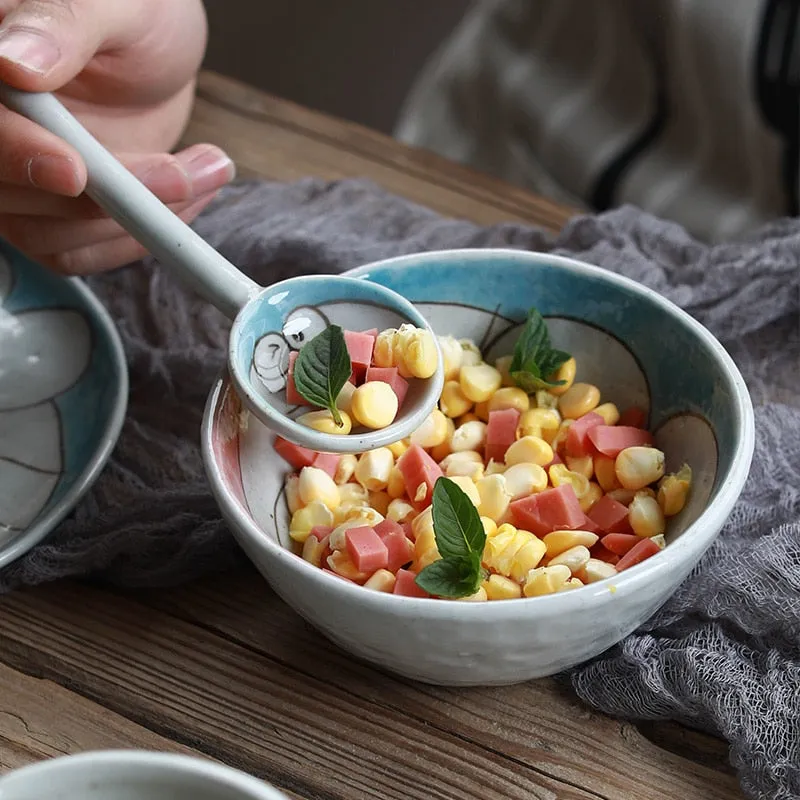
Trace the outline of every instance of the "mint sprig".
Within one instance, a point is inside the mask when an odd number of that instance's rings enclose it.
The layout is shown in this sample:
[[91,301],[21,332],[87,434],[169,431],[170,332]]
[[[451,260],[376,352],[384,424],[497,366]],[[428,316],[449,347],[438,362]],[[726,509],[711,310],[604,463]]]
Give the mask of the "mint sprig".
[[313,405],[329,410],[337,426],[341,427],[343,423],[340,412],[336,405],[336,400],[340,392],[352,373],[352,366],[342,329],[339,325],[330,325],[301,348],[294,365],[293,376],[296,390],[306,400]]
[[564,381],[550,382],[546,379],[572,356],[568,353],[552,348],[545,320],[535,307],[529,310],[525,326],[515,345],[512,361],[509,371],[512,378],[519,387],[530,394],[538,390],[551,388],[564,384]]
[[416,577],[416,583],[431,594],[443,597],[458,598],[473,594],[477,591],[484,576],[484,571],[481,564],[486,539],[486,535],[477,510],[470,499],[456,483],[442,476],[435,483],[432,500],[433,526],[437,548],[442,558],[425,567]]

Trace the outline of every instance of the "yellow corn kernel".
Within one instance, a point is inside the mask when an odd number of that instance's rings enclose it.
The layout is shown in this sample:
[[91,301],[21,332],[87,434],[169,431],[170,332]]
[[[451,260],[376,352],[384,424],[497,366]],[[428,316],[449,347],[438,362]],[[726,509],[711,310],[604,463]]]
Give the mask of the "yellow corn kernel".
[[475,404],[473,411],[475,416],[481,421],[488,422],[489,414],[488,401],[484,401]]
[[582,545],[576,545],[554,557],[549,560],[548,565],[554,566],[559,565],[567,566],[573,574],[577,572],[587,563],[591,556],[587,547]]
[[495,367],[501,375],[502,383],[502,387],[513,387],[516,385],[510,374],[510,367],[513,360],[513,355],[505,355],[495,360]]
[[495,600],[516,599],[522,597],[522,590],[519,583],[507,577],[497,574],[492,574],[487,580],[483,581],[482,585],[486,593],[488,600]]
[[594,474],[594,466],[593,459],[591,455],[580,457],[576,457],[567,455],[565,459],[566,464],[570,471],[580,474],[590,480]]
[[571,574],[569,568],[563,565],[539,567],[531,570],[527,575],[523,587],[523,592],[526,597],[535,597],[554,593],[571,579]]
[[655,482],[663,476],[665,467],[665,456],[662,451],[652,447],[636,446],[623,449],[616,458],[615,467],[616,476],[622,487],[630,490],[637,491]]
[[332,512],[338,507],[341,501],[339,488],[329,474],[321,469],[313,467],[305,467],[299,472],[298,491],[303,504],[307,505],[316,500],[322,501]]
[[489,568],[500,574],[521,582],[528,572],[539,564],[545,554],[546,548],[543,541],[530,532],[516,529],[513,525],[503,524],[497,530],[493,536],[488,538],[484,549],[483,562]]
[[561,381],[565,381],[563,384],[549,389],[550,393],[558,397],[564,395],[572,386],[575,378],[577,366],[576,361],[574,357],[570,357],[567,361],[562,364],[556,372],[549,376],[547,380],[552,383]]
[[369,495],[369,505],[384,517],[386,516],[391,499],[386,491],[370,492]]
[[488,402],[488,412],[514,408],[522,414],[530,409],[530,399],[527,393],[521,389],[516,387],[505,387],[497,390],[491,397]]
[[388,448],[382,447],[364,453],[359,457],[355,472],[355,478],[367,491],[380,491],[386,489],[391,471],[394,464],[394,459],[391,452]]
[[491,475],[480,479],[475,485],[479,498],[478,510],[480,515],[488,517],[496,522],[507,512],[510,503],[511,496],[505,484],[504,475]]
[[390,472],[386,490],[390,498],[394,499],[403,497],[406,493],[405,484],[402,472],[400,470],[397,466],[393,466]]
[[335,483],[340,486],[347,483],[353,476],[357,462],[356,456],[352,454],[341,454],[335,470],[334,479]]
[[441,556],[436,548],[434,547],[423,553],[412,562],[412,570],[417,573],[421,572],[424,568],[441,559]]
[[415,444],[425,449],[429,449],[441,444],[446,440],[447,434],[447,419],[443,413],[437,409],[434,409],[423,422],[412,434],[410,438],[412,445]]
[[520,433],[522,437],[530,435],[542,438],[549,443],[553,440],[558,430],[561,420],[560,415],[556,409],[538,408],[532,408],[522,414],[520,421]]
[[473,406],[473,402],[467,398],[462,389],[460,383],[456,380],[446,380],[440,396],[439,405],[442,412],[447,416],[451,418],[457,418],[469,412]]
[[475,484],[471,478],[463,476],[451,476],[449,479],[459,487],[467,496],[476,508],[481,504],[481,497]]
[[452,418],[445,417],[446,427],[446,435],[443,442],[430,449],[430,454],[433,459],[438,462],[442,460],[446,457],[451,454],[452,450],[451,444],[453,435],[455,431],[455,424]]
[[398,333],[398,337],[401,343],[402,357],[406,370],[410,377],[425,379],[432,377],[437,370],[439,358],[439,352],[433,335],[426,329],[417,328],[411,325],[402,325]]
[[483,421],[475,413],[471,411],[458,417],[455,421],[456,428],[460,427],[465,424],[469,422],[477,421],[479,422]]
[[462,339],[458,341],[462,348],[462,360],[461,367],[468,366],[473,366],[482,363],[483,359],[480,349],[477,346],[471,339]]
[[373,363],[379,367],[393,367],[397,366],[395,362],[394,353],[394,339],[398,329],[389,328],[379,332],[376,338],[373,350]]
[[547,557],[551,559],[579,545],[585,548],[591,548],[598,540],[598,536],[590,531],[578,530],[558,530],[547,534],[542,538],[546,546]]
[[358,483],[347,483],[339,486],[340,501],[341,505],[360,506],[366,506],[368,502],[368,491]]
[[365,588],[380,592],[389,593],[393,591],[396,580],[395,574],[386,569],[379,569],[373,573],[371,577],[363,584]]
[[527,462],[520,462],[509,467],[502,473],[505,480],[506,487],[513,500],[543,491],[548,487],[548,475],[542,466]]
[[537,390],[535,394],[536,407],[542,409],[549,409],[556,410],[558,407],[558,398],[547,390]]
[[592,411],[602,417],[605,425],[615,426],[620,418],[620,413],[618,408],[614,403],[608,402],[599,405]]
[[576,497],[579,499],[589,491],[589,480],[584,476],[568,469],[566,465],[562,464],[553,464],[548,471],[551,482],[554,488],[567,483],[573,487]]
[[488,517],[480,516],[480,519],[485,533],[488,538],[492,536],[496,533],[497,529],[497,525],[493,520]]
[[326,551],[328,542],[322,543],[314,536],[309,535],[304,541],[302,549],[302,558],[317,567],[321,567],[322,556]]
[[492,394],[500,388],[502,380],[500,373],[492,365],[481,363],[476,365],[462,366],[459,377],[461,387],[466,397],[476,403],[488,401]]
[[594,481],[590,481],[589,483],[587,492],[578,498],[581,509],[585,514],[593,507],[595,503],[603,497],[603,491],[599,485]]
[[602,490],[606,493],[622,487],[617,478],[615,468],[615,459],[598,453],[594,458],[594,474]]
[[652,537],[664,533],[666,527],[664,514],[656,499],[646,494],[637,493],[628,507],[629,511],[628,518],[633,532],[642,537]]
[[663,534],[659,534],[648,538],[650,538],[662,551],[666,546],[666,542],[665,538]]
[[415,541],[414,552],[415,560],[419,561],[424,556],[431,551],[438,553],[434,534],[425,529]]
[[299,493],[299,479],[298,475],[294,473],[289,473],[285,480],[285,493],[288,511],[292,515],[304,505]]
[[366,526],[369,524],[364,517],[358,515],[340,522],[331,532],[329,539],[329,545],[332,550],[344,550],[346,546],[345,534],[347,530]]
[[338,425],[328,409],[321,409],[305,413],[298,417],[296,421],[300,424],[322,433],[336,435],[346,435],[350,433],[352,429],[352,421],[349,415],[344,411],[340,411],[342,426]]
[[657,499],[664,515],[668,517],[676,515],[684,508],[691,484],[692,473],[690,467],[685,463],[677,473],[664,476],[659,483]]
[[483,476],[483,461],[481,455],[475,451],[460,451],[447,456],[439,462],[440,467],[448,478],[459,475],[469,477],[475,480]]
[[628,506],[632,501],[635,495],[633,490],[622,488],[621,487],[607,492],[605,494],[623,505]]
[[338,408],[349,415],[351,410],[352,397],[357,387],[352,382],[347,381],[342,388],[337,396],[335,403]]
[[582,587],[585,584],[578,578],[573,576],[569,579],[555,591],[559,592]]
[[600,391],[596,386],[586,383],[575,383],[560,396],[558,406],[560,412],[565,419],[577,419],[596,408],[600,401]]
[[483,602],[488,600],[487,593],[483,586],[480,586],[476,592],[470,595],[456,599],[461,602]]
[[404,438],[387,446],[396,460],[400,458],[410,447],[410,439]]
[[421,536],[428,535],[432,538],[434,534],[432,508],[433,507],[429,506],[419,514],[412,522],[412,532],[415,542],[420,540]]
[[498,474],[504,474],[506,470],[506,466],[504,462],[498,462],[493,459],[490,459],[484,470],[484,475],[488,476]]
[[396,522],[401,523],[411,521],[416,515],[415,508],[402,498],[394,498],[388,505],[385,517]]
[[304,543],[313,528],[317,526],[333,527],[334,521],[333,513],[321,500],[315,500],[297,511],[292,516],[289,528],[290,537],[297,542]]
[[351,409],[354,418],[362,425],[371,429],[382,429],[388,426],[394,421],[399,407],[398,398],[389,384],[381,381],[370,381],[358,387],[352,396]]
[[561,453],[565,445],[569,429],[574,420],[568,419],[564,419],[560,424],[558,430],[551,443],[551,446],[554,451]]
[[443,369],[445,381],[456,381],[460,370],[463,358],[463,351],[459,342],[452,336],[440,336],[438,339],[439,345],[443,360]]
[[616,575],[617,571],[613,565],[598,559],[590,558],[579,573],[578,577],[586,584],[594,583]]
[[554,454],[551,446],[541,438],[534,436],[523,436],[511,445],[507,450],[505,456],[505,462],[507,466],[513,466],[522,463],[529,463],[538,465],[543,467],[549,464],[553,459]]
[[454,453],[465,451],[480,451],[485,446],[487,425],[481,421],[470,421],[457,428],[452,438],[451,446]]
[[349,579],[358,583],[364,582],[368,577],[367,573],[360,572],[352,561],[348,553],[343,550],[334,550],[327,558],[327,564],[329,569],[339,575]]

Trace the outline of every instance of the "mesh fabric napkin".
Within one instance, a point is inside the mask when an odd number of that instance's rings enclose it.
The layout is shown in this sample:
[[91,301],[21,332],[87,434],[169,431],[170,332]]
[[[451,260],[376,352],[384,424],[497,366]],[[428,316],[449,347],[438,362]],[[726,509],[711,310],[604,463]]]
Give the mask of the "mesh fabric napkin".
[[[635,719],[674,719],[724,736],[731,744],[731,758],[748,797],[781,799],[800,796],[800,266],[800,221],[779,221],[740,241],[709,247],[692,239],[684,230],[627,207],[603,215],[577,217],[555,238],[520,223],[485,227],[446,219],[364,182],[303,180],[295,184],[244,183],[230,188],[196,224],[198,231],[258,281],[268,283],[301,273],[330,273],[406,252],[446,248],[504,246],[572,255],[626,275],[654,289],[689,311],[718,337],[742,369],[756,406],[756,450],[749,482],[725,529],[693,575],[646,625],[615,648],[571,673],[572,686],[585,701],[607,713]],[[113,458],[89,496],[46,542],[0,574],[0,590],[72,575],[90,574],[117,585],[153,587],[177,583],[244,560],[220,518],[205,482],[199,450],[199,426],[207,393],[222,364],[228,324],[218,312],[199,301],[150,261],[90,279],[91,286],[115,316],[126,347],[132,383],[128,419]]]

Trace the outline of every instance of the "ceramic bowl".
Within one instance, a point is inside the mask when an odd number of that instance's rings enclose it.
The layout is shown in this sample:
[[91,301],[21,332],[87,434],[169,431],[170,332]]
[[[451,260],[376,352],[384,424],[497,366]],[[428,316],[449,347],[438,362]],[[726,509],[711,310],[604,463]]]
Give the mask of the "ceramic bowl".
[[257,779],[236,770],[198,758],[145,751],[113,751],[91,752],[39,762],[11,772],[0,778],[0,797],[4,800],[146,800],[288,800],[284,794]]
[[572,353],[578,361],[578,380],[597,384],[604,399],[625,407],[635,404],[645,409],[658,446],[667,453],[667,470],[675,470],[686,461],[694,471],[693,489],[685,509],[670,521],[666,549],[611,579],[554,596],[470,604],[375,593],[322,572],[291,552],[283,487],[286,465],[272,452],[272,434],[251,419],[242,425],[241,406],[227,376],[222,376],[209,397],[203,429],[204,458],[212,490],[238,542],[274,589],[295,610],[341,647],[388,670],[422,681],[448,685],[506,684],[553,674],[591,658],[623,638],[652,615],[674,592],[716,537],[740,493],[748,473],[754,444],[753,411],[745,383],[731,359],[710,333],[687,314],[648,288],[594,266],[554,256],[507,250],[465,250],[411,255],[365,266],[352,274],[387,285],[412,300],[439,333],[472,338],[490,359],[510,352],[530,305],[546,316],[554,345]]

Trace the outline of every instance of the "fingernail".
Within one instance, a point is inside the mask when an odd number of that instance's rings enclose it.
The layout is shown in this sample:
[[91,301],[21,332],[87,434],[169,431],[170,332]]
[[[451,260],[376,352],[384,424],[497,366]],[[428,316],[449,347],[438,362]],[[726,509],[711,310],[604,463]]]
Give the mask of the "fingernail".
[[222,151],[214,146],[193,148],[177,156],[191,179],[193,195],[197,197],[219,188],[232,180],[235,175],[235,166],[229,157]]
[[60,57],[60,50],[57,44],[49,38],[33,30],[21,28],[12,28],[0,32],[0,58],[10,62],[28,71],[41,74],[45,74],[56,65]]
[[74,197],[81,193],[82,188],[79,184],[76,164],[70,157],[58,155],[38,155],[31,158],[27,163],[27,175],[32,186],[56,194]]

